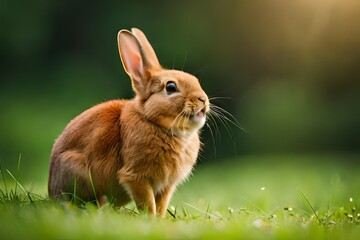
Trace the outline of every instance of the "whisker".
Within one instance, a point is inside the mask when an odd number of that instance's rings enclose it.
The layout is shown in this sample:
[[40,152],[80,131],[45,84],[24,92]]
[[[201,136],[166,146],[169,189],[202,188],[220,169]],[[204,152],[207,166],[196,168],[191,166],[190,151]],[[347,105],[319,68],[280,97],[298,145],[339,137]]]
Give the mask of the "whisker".
[[218,114],[220,115],[235,126],[245,132],[248,133],[242,126],[241,128],[239,121],[230,113],[224,109],[216,105],[212,104],[211,103],[211,108],[214,108],[211,110],[213,110]]
[[239,126],[234,122],[230,119],[224,114],[221,112],[219,112],[215,110],[212,111],[214,111],[214,115],[218,117],[219,119],[220,120],[228,125],[228,122],[241,129],[241,127]]
[[214,100],[223,99],[227,99],[228,100],[233,98],[227,97],[209,97],[209,101]]
[[215,132],[215,136],[219,136],[221,142],[221,136],[219,128],[217,123],[212,113],[211,112],[207,115],[208,117],[209,123],[209,127],[211,123],[214,127]]
[[219,112],[224,113],[224,115],[230,116],[236,124],[237,125],[239,125],[239,123],[237,119],[230,113],[224,109],[216,105],[212,105],[213,108],[216,108],[213,110],[217,109],[215,110],[219,110]]
[[176,54],[174,54],[173,60],[172,69],[176,68],[175,67],[176,59]]
[[175,128],[177,128],[179,124],[179,122],[180,122],[182,117],[180,113],[175,120],[173,124],[172,129]]
[[[230,113],[226,110],[221,107],[216,105],[212,103],[210,103],[210,108],[216,112],[224,118],[229,122],[231,123],[238,128],[247,133],[248,133],[241,125],[237,119]],[[213,100],[224,99],[232,99],[229,97],[221,97],[215,96],[209,98],[209,101]]]
[[182,68],[182,72],[184,69],[186,64],[187,58],[187,51],[185,51],[185,55],[183,64]]
[[172,134],[173,137],[173,129],[174,125],[177,121],[180,116],[180,120],[181,119],[181,115],[186,111],[184,110],[182,110],[176,117],[170,126],[167,133],[167,135],[170,130]]
[[[217,110],[212,107],[214,106],[211,106],[210,110],[210,114],[215,118],[219,120],[220,122],[225,123],[224,119],[222,118],[224,117],[222,113],[217,111]],[[226,117],[225,120],[227,120]]]
[[183,123],[181,127],[180,124],[180,123],[184,121],[183,120],[184,116],[182,114],[176,126],[178,128],[180,128],[184,133],[184,125]]
[[183,129],[185,133],[185,128],[188,124],[189,120],[189,117],[187,117],[186,116],[185,121],[183,125]]
[[215,118],[219,120],[220,124],[221,122],[222,124],[223,125],[230,136],[231,138],[232,136],[229,125],[228,124],[225,120],[227,120],[223,115],[213,110],[211,112]]
[[196,75],[204,70],[210,66],[208,65],[207,65],[203,67],[197,71],[193,74],[193,75],[197,76]]
[[209,123],[206,123],[206,125],[208,128],[212,137],[213,143],[215,157],[217,155],[216,142],[214,134]]
[[186,131],[185,130],[185,121],[184,123],[185,115],[184,117],[185,110],[182,111],[183,114],[181,115],[177,125],[178,128],[181,129],[182,132]]
[[220,121],[229,135],[232,141],[234,147],[235,153],[236,151],[236,142],[231,130],[231,129],[228,123],[229,121],[225,118],[224,118],[223,114],[217,112],[213,110],[211,112],[215,118],[219,120],[219,123]]

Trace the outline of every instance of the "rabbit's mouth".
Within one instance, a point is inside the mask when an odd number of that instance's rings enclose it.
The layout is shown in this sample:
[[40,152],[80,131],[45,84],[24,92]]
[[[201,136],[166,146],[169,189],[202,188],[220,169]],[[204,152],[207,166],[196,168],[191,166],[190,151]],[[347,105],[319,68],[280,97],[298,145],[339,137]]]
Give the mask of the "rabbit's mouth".
[[194,112],[189,115],[189,119],[194,122],[199,123],[205,122],[204,121],[206,113],[206,109],[205,107],[196,112]]
[[182,113],[181,117],[177,117],[172,124],[170,128],[171,129],[173,134],[181,136],[186,136],[193,133],[198,130],[202,127],[204,126],[206,119],[206,113],[207,111],[205,107],[204,108],[196,111],[192,111],[187,113]]

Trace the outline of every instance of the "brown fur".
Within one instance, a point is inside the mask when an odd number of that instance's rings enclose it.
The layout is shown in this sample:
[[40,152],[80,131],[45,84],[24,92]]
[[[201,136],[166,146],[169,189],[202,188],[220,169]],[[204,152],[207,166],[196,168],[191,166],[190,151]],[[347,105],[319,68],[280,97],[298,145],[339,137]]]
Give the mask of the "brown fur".
[[[193,76],[184,72],[175,70],[166,70],[161,67],[153,49],[143,33],[137,29],[132,29],[132,33],[123,29],[118,35],[119,52],[125,69],[131,78],[136,97],[131,100],[114,100],[99,104],[85,111],[71,121],[56,141],[52,150],[49,174],[48,190],[50,197],[69,199],[67,193],[73,193],[75,187],[77,196],[85,201],[98,199],[101,205],[111,196],[120,207],[133,199],[140,210],[147,210],[149,214],[164,217],[171,197],[177,185],[188,177],[196,161],[200,147],[199,132],[205,121],[205,115],[209,110],[209,102],[197,79]],[[179,90],[175,93],[167,93],[165,87],[168,81],[174,82]],[[95,189],[96,197],[92,188],[90,176]]]

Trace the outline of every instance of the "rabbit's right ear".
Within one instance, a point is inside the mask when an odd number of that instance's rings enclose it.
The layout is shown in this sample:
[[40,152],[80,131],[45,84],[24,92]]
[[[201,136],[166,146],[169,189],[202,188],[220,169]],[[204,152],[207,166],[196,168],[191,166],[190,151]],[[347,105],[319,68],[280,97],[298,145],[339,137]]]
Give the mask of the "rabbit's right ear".
[[159,62],[155,52],[153,48],[149,42],[145,35],[141,30],[136,28],[132,28],[131,31],[132,34],[136,37],[140,44],[146,56],[147,64],[148,64],[153,68],[161,68],[161,66]]
[[[155,52],[149,54],[147,49],[144,49],[137,38],[134,34],[126,30],[121,30],[118,34],[118,44],[120,56],[123,64],[124,69],[131,78],[134,91],[139,95],[146,98],[146,87],[149,79],[153,71],[161,69],[161,67],[156,58]],[[154,56],[157,61],[153,60]]]

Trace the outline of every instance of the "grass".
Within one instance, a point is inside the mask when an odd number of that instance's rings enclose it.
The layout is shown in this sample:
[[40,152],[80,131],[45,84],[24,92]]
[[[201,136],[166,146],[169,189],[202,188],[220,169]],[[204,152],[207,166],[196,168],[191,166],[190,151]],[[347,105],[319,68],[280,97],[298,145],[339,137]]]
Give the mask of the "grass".
[[218,163],[198,166],[189,182],[180,187],[173,198],[167,217],[163,220],[151,219],[145,215],[138,214],[132,203],[124,208],[115,208],[109,203],[99,209],[93,204],[86,204],[79,208],[70,203],[56,203],[46,198],[46,185],[39,187],[36,193],[16,179],[21,167],[18,167],[16,175],[5,169],[1,168],[0,215],[0,239],[149,239],[316,239],[357,239],[360,233],[360,213],[358,209],[360,193],[359,167],[354,163],[359,156],[250,156]]

